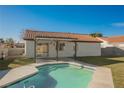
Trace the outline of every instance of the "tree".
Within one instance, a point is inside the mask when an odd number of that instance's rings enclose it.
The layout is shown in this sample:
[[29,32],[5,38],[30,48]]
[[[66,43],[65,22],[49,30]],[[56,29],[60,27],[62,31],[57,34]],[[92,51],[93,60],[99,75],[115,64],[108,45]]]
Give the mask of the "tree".
[[0,38],[0,43],[4,43],[4,39],[2,38]]
[[89,34],[93,37],[103,37],[103,34],[98,32],[94,33]]
[[13,47],[14,43],[14,40],[11,38],[7,38],[5,42],[8,46]]

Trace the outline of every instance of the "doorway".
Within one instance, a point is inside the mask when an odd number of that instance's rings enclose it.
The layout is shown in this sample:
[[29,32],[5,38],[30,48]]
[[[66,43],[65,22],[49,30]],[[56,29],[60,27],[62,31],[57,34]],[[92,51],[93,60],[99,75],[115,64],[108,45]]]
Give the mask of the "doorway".
[[48,43],[38,43],[36,46],[36,57],[39,58],[47,58],[49,53],[49,50]]

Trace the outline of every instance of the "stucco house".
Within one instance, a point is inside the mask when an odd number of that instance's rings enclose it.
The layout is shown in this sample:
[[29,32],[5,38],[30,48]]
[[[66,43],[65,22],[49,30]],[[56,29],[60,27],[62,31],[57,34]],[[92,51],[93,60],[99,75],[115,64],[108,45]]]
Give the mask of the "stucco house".
[[110,37],[97,37],[98,39],[102,41],[101,46],[103,47],[116,46],[120,47],[124,47],[124,36],[114,36]]
[[35,58],[33,57],[40,58],[54,58],[65,57],[74,57],[74,58],[82,56],[101,56],[101,47],[100,45],[101,41],[96,38],[91,37],[90,35],[82,34],[67,33],[61,32],[54,32],[38,31],[26,30],[24,33],[23,38],[25,41],[25,56],[31,58]]
[[102,41],[101,45],[102,51],[103,49],[102,53],[105,55],[116,55],[114,56],[119,55],[123,56],[124,54],[124,36],[113,36],[111,37],[98,37],[96,38]]
[[102,41],[101,44],[101,48],[112,47],[113,47],[113,45],[110,41],[109,43],[108,37],[95,37],[98,39]]

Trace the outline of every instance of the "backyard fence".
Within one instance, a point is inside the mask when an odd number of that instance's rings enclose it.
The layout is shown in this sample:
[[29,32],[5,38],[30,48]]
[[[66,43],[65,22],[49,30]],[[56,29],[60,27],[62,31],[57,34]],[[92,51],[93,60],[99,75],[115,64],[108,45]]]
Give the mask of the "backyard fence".
[[3,53],[5,57],[8,57],[8,49],[2,48],[0,48],[0,58],[1,58],[4,56],[2,55]]
[[124,56],[124,47],[109,47],[105,48],[102,48],[101,51],[102,56]]
[[24,52],[24,48],[1,48],[0,51],[0,57],[1,59],[4,54],[5,58],[15,57],[19,57],[23,56]]

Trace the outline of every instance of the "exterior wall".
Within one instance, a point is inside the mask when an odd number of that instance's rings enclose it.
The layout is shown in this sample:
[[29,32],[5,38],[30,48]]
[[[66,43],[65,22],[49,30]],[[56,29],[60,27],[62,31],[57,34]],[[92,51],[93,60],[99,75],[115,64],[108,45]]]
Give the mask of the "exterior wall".
[[114,46],[119,47],[124,47],[124,42],[122,43],[112,43]]
[[109,44],[108,42],[105,42],[101,43],[101,48],[112,47],[113,47],[113,44]]
[[118,46],[120,47],[124,47],[124,42],[123,44],[119,44]]
[[[72,42],[65,42],[64,50],[58,52],[59,57],[73,57],[74,53],[74,50],[73,46],[74,48],[74,43]],[[56,57],[56,50],[55,46],[51,44],[49,47],[49,57]]]
[[[80,42],[82,43],[77,43],[77,56],[101,56],[101,48],[99,43],[88,43]],[[63,51],[59,51],[58,53],[59,57],[73,57],[75,53],[74,46],[76,45],[72,42],[65,42],[65,46]],[[55,46],[50,45],[49,50],[49,57],[56,57],[56,51]]]
[[[100,43],[92,43],[82,42],[78,42],[77,45],[77,56],[101,56],[101,48]],[[63,42],[65,43],[64,50],[58,52],[59,57],[73,57],[75,53],[74,46],[75,46],[74,42]],[[35,49],[34,51],[35,46],[34,43],[35,45],[34,41],[26,41],[25,50],[25,56],[28,57],[34,57],[35,55]],[[53,41],[48,41],[42,40],[39,42],[45,43],[49,43],[49,52],[48,57],[56,57],[56,43]]]
[[53,43],[49,44],[49,55],[48,53],[49,57],[56,57],[56,46],[55,42],[51,42]]
[[63,51],[59,51],[59,56],[62,57],[73,57],[75,52],[74,49],[74,43],[72,42],[67,42],[66,41],[65,46]]
[[82,42],[84,43],[78,43],[77,54],[77,56],[101,56],[101,48],[100,43],[88,43]]
[[31,58],[35,57],[35,43],[32,39],[32,41],[26,40],[25,43],[25,56]]

